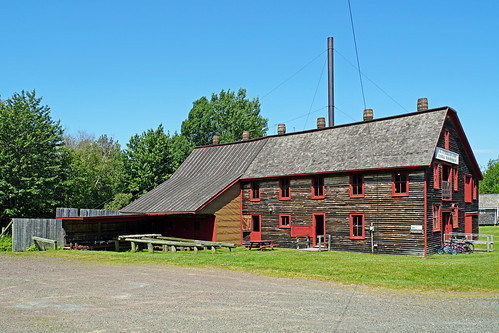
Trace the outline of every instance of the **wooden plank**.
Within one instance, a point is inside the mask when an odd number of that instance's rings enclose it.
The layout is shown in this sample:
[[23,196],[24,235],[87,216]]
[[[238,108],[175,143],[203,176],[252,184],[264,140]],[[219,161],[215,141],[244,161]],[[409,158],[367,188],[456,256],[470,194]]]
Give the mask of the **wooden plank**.
[[0,241],[4,238],[8,230],[12,225],[13,224],[13,220],[11,220],[8,225],[4,228],[0,236]]
[[156,238],[158,238],[158,239],[175,241],[186,242],[194,242],[198,244],[202,244],[204,246],[211,246],[222,247],[235,248],[236,246],[235,244],[231,243],[219,242],[215,242],[202,240],[184,239],[186,238],[169,237],[161,236]]
[[123,240],[127,238],[141,238],[145,237],[152,238],[162,236],[161,234],[135,234],[131,235],[122,235],[118,236],[119,241],[120,240]]
[[57,251],[57,241],[50,239],[34,236],[33,235],[32,239],[39,250],[45,250],[45,245],[44,247],[43,243],[48,243],[52,245],[55,251],[56,249]]

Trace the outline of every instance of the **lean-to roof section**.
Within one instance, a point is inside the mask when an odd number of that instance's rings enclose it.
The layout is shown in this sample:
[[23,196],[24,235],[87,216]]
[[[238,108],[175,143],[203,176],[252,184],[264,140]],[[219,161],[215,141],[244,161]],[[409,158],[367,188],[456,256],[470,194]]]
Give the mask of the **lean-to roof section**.
[[169,179],[121,210],[122,213],[193,213],[239,178],[255,158],[266,142],[266,139],[257,140],[237,143],[196,148]]
[[246,179],[334,172],[377,169],[401,168],[419,166],[430,166],[440,132],[444,123],[448,108],[442,108],[427,111],[324,129],[287,135],[269,137],[266,144],[241,178]]

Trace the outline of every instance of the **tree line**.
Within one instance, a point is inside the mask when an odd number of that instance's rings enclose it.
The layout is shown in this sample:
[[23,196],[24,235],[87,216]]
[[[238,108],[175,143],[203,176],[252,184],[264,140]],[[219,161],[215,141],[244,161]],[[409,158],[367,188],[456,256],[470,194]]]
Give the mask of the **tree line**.
[[97,138],[86,133],[80,133],[75,136],[64,132],[59,121],[52,119],[49,106],[42,104],[42,97],[37,97],[35,91],[16,92],[8,99],[0,101],[0,226],[5,226],[12,217],[25,217],[52,218],[55,214],[55,207],[120,209],[132,201],[169,178],[196,146],[211,144],[213,135],[220,135],[220,144],[240,140],[244,130],[250,131],[252,137],[266,136],[268,120],[261,115],[259,98],[249,100],[244,89],[237,91],[223,90],[218,94],[213,93],[210,99],[203,97],[193,102],[193,106],[181,126],[181,133],[170,134],[161,123],[156,129],[149,129],[139,134],[134,134],[124,148],[111,137],[104,134]]

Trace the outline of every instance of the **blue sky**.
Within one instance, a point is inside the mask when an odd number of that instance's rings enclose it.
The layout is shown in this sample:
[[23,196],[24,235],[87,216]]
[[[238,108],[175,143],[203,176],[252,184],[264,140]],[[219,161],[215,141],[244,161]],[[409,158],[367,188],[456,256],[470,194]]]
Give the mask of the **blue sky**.
[[[326,116],[327,106],[326,40],[328,36],[334,37],[335,57],[335,124],[343,124],[361,120],[364,107],[358,74],[347,0],[325,1],[20,1],[0,2],[0,96],[7,99],[14,92],[35,89],[52,111],[52,117],[59,120],[68,133],[75,135],[81,130],[97,136],[104,134],[112,136],[124,146],[131,136],[162,124],[172,133],[178,131],[196,99],[229,89],[246,88],[249,98],[260,97],[262,114],[269,119],[269,134],[276,134],[277,123],[286,122],[287,132],[315,128],[317,116]],[[480,166],[499,156],[499,84],[499,36],[499,1],[351,1],[367,108],[373,108],[375,118],[416,111],[417,98],[428,97],[430,107],[450,106],[456,110]]]

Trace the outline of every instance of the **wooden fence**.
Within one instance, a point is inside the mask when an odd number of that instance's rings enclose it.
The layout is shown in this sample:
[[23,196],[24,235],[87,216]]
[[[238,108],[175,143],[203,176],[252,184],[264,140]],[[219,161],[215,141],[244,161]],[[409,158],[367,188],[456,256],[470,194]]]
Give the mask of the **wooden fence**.
[[26,251],[25,250],[34,244],[32,237],[35,236],[57,241],[57,244],[63,245],[64,241],[62,224],[62,220],[50,219],[38,219],[16,218],[13,219],[12,232],[12,248],[14,252]]
[[56,208],[56,217],[81,217],[104,216],[109,216],[120,215],[120,212],[117,210],[92,209],[65,208]]

